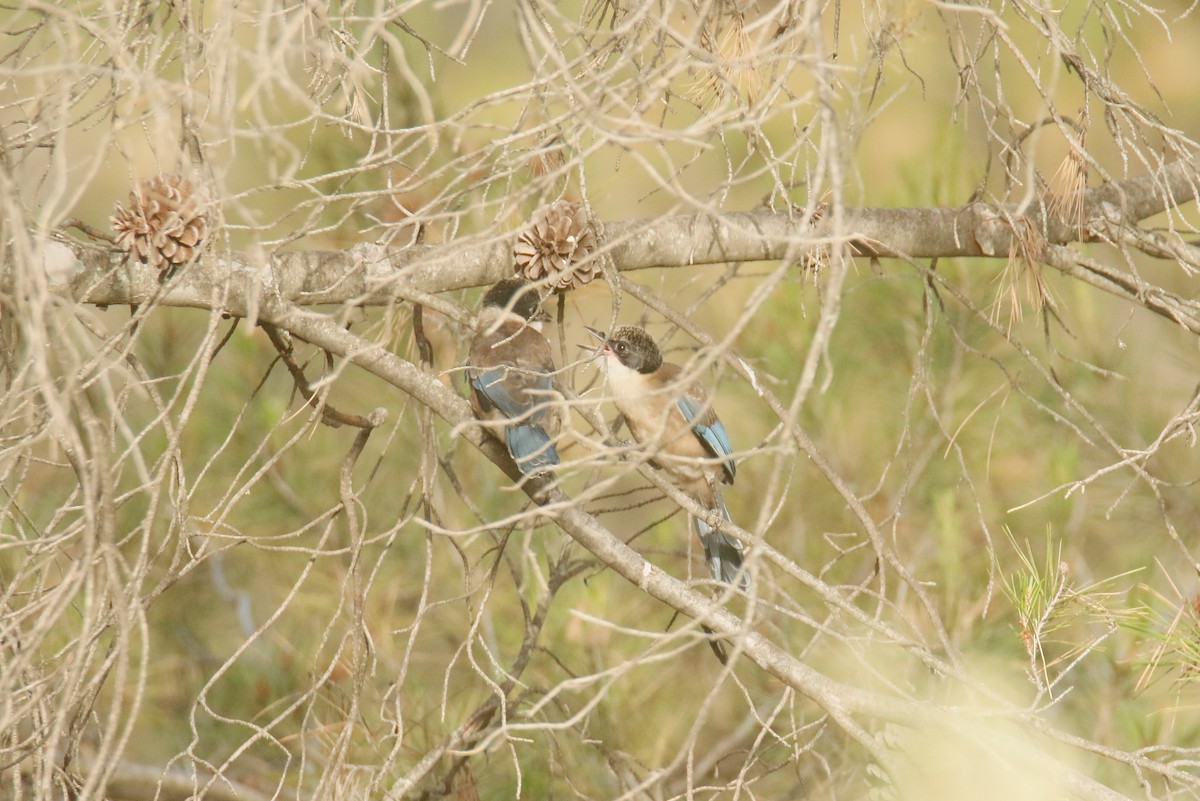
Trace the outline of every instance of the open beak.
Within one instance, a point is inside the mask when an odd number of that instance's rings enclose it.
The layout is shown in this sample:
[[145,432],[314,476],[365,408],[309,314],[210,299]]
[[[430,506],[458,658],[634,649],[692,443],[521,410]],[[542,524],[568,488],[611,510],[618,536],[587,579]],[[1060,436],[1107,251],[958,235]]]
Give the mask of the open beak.
[[597,354],[606,348],[607,343],[605,333],[589,326],[584,326],[585,330],[599,341],[599,344],[579,344],[578,347],[595,351]]

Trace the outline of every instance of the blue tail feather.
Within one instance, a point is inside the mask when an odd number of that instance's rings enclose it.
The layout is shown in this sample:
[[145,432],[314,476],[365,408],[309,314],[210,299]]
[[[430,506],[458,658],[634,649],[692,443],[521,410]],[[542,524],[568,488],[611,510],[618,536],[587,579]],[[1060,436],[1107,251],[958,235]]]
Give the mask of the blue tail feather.
[[555,446],[544,429],[539,426],[530,424],[516,424],[507,427],[505,433],[507,447],[523,474],[530,475],[559,464],[559,456]]
[[[706,560],[713,578],[728,585],[737,582],[742,589],[749,589],[749,576],[743,573],[739,582],[737,574],[743,562],[743,547],[741,542],[708,525],[707,521],[693,516],[691,519],[698,537],[704,547]],[[732,522],[728,511],[722,499],[718,498],[718,508],[724,518]]]

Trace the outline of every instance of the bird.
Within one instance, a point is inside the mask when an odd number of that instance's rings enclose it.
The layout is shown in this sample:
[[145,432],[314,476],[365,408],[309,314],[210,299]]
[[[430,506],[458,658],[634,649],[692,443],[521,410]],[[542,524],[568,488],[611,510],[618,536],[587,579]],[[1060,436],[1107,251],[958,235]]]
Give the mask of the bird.
[[479,420],[503,422],[504,442],[522,474],[529,476],[542,473],[559,464],[560,458],[554,442],[561,422],[554,403],[561,398],[554,385],[555,368],[549,342],[540,330],[540,299],[535,286],[523,279],[509,278],[497,282],[485,293],[470,346],[466,371],[470,387],[473,411]]
[[[623,326],[608,335],[587,326],[586,330],[602,342],[603,365],[613,400],[637,443],[654,446],[651,463],[665,471],[669,479],[702,507],[732,523],[718,483],[732,484],[737,471],[727,430],[714,411],[701,385],[686,379],[680,366],[664,362],[658,345],[642,327]],[[691,524],[703,546],[711,576],[721,582],[734,585],[743,561],[743,544],[711,525],[711,521],[690,515]],[[744,574],[739,583],[744,589],[749,583]]]

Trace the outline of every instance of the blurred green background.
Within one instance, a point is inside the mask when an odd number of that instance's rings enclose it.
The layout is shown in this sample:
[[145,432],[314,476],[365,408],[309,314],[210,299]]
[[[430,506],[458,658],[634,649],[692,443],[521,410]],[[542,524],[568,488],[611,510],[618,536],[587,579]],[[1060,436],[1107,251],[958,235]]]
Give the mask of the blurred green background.
[[[1088,120],[1089,185],[1140,174],[1197,130],[1200,19],[1082,2],[1037,15],[1025,4],[979,7],[896,2],[830,7],[780,55],[760,21],[778,10],[767,3],[742,9],[752,39],[771,56],[733,64],[779,90],[769,102],[697,94],[707,69],[694,51],[660,37],[732,24],[723,6],[674,6],[618,44],[571,27],[603,7],[536,6],[554,47],[536,55],[529,8],[414,5],[398,24],[384,8],[206,4],[156,11],[145,29],[100,4],[0,12],[4,32],[41,52],[7,56],[5,127],[26,146],[12,150],[8,199],[45,230],[72,216],[100,227],[135,179],[178,166],[181,110],[194,114],[207,180],[223,219],[218,249],[338,249],[364,240],[407,244],[419,219],[431,244],[516,231],[536,207],[560,195],[585,200],[601,221],[823,201],[851,206],[958,206],[975,197],[1010,202],[1043,190],[1070,148],[1053,124],[1014,141],[1050,111]],[[148,629],[131,646],[142,682],[108,677],[98,703],[130,717],[124,759],[161,766],[200,760],[260,789],[330,782],[378,797],[492,696],[519,655],[540,603],[546,616],[503,714],[509,726],[466,763],[480,798],[617,797],[639,776],[663,795],[744,780],[762,797],[857,795],[870,785],[869,757],[803,700],[743,659],[725,673],[700,639],[652,637],[687,623],[601,566],[543,519],[491,527],[527,506],[493,465],[436,423],[437,477],[427,506],[421,503],[419,409],[395,389],[351,367],[336,371],[328,401],[345,412],[389,411],[353,468],[353,515],[340,508],[340,471],[356,432],[317,425],[261,331],[196,309],[158,307],[131,333],[128,309],[55,309],[69,345],[49,370],[64,382],[96,373],[118,391],[81,400],[113,425],[109,435],[119,560],[150,563],[138,576]],[[793,265],[766,296],[756,294],[778,264],[746,263],[625,274],[718,339],[740,325],[733,350],[787,406],[810,358],[818,367],[795,418],[933,601],[931,611],[877,554],[845,499],[786,435],[753,388],[719,365],[711,375],[718,410],[743,456],[726,499],[735,519],[874,617],[939,655],[938,622],[977,681],[1064,730],[1117,751],[1196,748],[1196,455],[1189,404],[1197,388],[1195,338],[1176,324],[1054,272],[995,260],[941,260],[933,284],[920,264],[851,262],[826,353],[810,352],[827,295],[826,273]],[[950,690],[915,657],[761,560],[753,602],[731,601],[756,627],[816,668],[854,684],[933,701],[981,690]],[[31,415],[6,417],[8,510],[0,576],[15,600],[87,550],[55,532],[80,531],[79,489],[55,442],[39,438]],[[590,508],[655,563],[681,577],[705,572],[680,514],[624,466],[593,460],[564,479],[575,491],[622,472],[613,494]],[[639,323],[664,340],[670,359],[687,361],[697,345],[651,309],[599,280],[566,298],[565,365],[588,324]],[[1101,53],[1107,76],[1183,136],[1116,119],[1045,44],[1046,17],[1080,50]],[[1187,299],[1195,295],[1192,270],[1095,244],[1078,247]],[[401,305],[356,316],[352,331],[415,361],[410,309]],[[433,312],[425,315],[436,371],[459,390],[468,329]],[[109,53],[119,74],[85,87],[56,116],[34,108],[40,91],[56,95],[73,68],[111,63],[88,48]],[[115,355],[89,360],[101,342],[76,315],[130,348],[167,407],[166,419]],[[66,664],[77,625],[66,613],[41,644],[44,667]],[[1070,757],[1084,772],[1136,793],[1135,773],[1079,751]],[[137,464],[179,460],[169,503],[156,502]],[[568,168],[548,175],[530,169],[530,154],[552,136],[566,143]],[[424,783],[470,797],[447,756]],[[59,122],[52,149],[31,145],[26,121]],[[1035,269],[1054,303],[1053,316],[1029,300]],[[83,725],[85,742],[105,742],[113,728],[100,716]],[[1006,148],[1017,148],[1023,185],[1005,179]],[[300,345],[311,381],[322,375],[324,356]],[[1187,231],[1195,210],[1150,222]],[[569,373],[580,391],[597,379],[583,363]],[[98,38],[82,19],[111,29],[119,47]],[[469,47],[463,14],[483,14]],[[208,365],[196,358],[237,327]],[[470,311],[479,290],[446,294]]]

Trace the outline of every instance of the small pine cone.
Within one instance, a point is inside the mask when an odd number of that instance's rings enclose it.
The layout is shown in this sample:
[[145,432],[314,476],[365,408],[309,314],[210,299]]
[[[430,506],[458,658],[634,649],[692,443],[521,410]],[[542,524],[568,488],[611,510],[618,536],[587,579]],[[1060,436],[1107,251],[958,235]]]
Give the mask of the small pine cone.
[[208,232],[208,222],[202,199],[188,179],[174,174],[161,174],[147,180],[139,181],[129,199],[128,207],[117,204],[110,222],[117,233],[116,243],[130,255],[160,271],[165,271],[191,260],[200,249]]
[[561,292],[589,283],[599,273],[599,259],[587,259],[596,247],[597,239],[595,228],[587,212],[580,204],[564,200],[559,200],[538,210],[529,226],[520,234],[514,248],[514,255],[517,271],[530,281],[541,281],[548,278],[551,288]]

